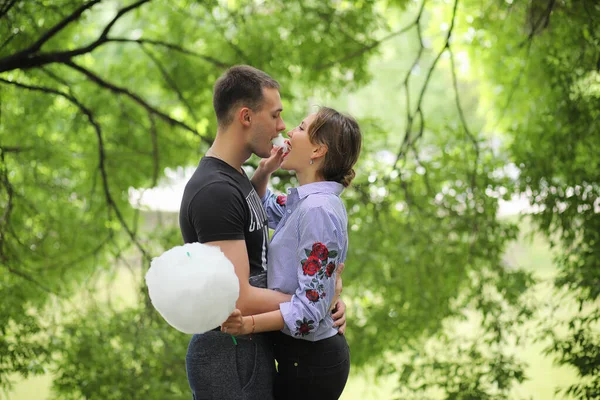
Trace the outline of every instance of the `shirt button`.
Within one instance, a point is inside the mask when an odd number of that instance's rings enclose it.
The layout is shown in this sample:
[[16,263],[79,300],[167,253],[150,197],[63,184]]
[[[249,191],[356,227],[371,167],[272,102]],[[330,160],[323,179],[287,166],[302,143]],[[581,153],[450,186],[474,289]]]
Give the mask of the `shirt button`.
[[292,211],[291,210],[287,210],[288,214],[291,214]]
[[297,367],[298,365],[298,363],[296,362],[294,362],[294,366]]

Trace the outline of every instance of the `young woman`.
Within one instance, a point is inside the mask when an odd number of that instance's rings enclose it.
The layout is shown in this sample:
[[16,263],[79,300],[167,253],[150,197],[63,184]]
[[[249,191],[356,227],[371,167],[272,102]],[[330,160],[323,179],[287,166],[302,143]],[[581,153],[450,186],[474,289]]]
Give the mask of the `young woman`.
[[[275,355],[279,367],[274,390],[276,399],[304,399],[308,396],[326,400],[339,398],[345,386],[349,372],[349,349],[345,338],[334,328],[330,310],[334,301],[335,281],[338,264],[345,261],[348,248],[347,219],[345,208],[340,198],[343,189],[349,185],[355,174],[353,168],[359,156],[361,145],[361,131],[355,120],[330,108],[321,108],[317,113],[307,116],[300,125],[288,133],[288,151],[284,154],[281,148],[274,149],[270,158],[262,160],[252,180],[267,212],[270,227],[275,229],[269,248],[268,265],[268,288],[294,295],[290,302],[282,303],[279,310],[263,314],[243,316],[237,309],[222,326],[222,331],[236,335],[245,335],[257,332],[279,331],[273,335]],[[275,196],[266,188],[270,175],[279,168],[296,171],[299,187],[288,190],[288,195]]]

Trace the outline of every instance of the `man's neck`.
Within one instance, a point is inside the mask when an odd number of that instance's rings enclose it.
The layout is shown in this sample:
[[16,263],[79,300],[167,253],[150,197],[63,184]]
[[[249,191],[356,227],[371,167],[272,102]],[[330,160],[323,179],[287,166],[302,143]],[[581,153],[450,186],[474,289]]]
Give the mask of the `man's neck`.
[[219,131],[210,149],[207,151],[206,155],[218,158],[225,162],[242,173],[242,166],[247,159],[252,155],[245,147],[245,143],[241,139],[241,135],[236,135],[235,132],[227,132]]

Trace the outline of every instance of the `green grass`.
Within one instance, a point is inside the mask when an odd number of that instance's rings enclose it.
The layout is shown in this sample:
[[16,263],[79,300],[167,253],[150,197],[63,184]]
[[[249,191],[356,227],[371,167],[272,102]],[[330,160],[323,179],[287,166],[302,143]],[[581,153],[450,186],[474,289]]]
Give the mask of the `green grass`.
[[[554,395],[555,388],[573,383],[576,379],[576,373],[570,368],[554,366],[552,359],[543,355],[544,343],[536,343],[514,349],[529,366],[526,371],[528,380],[513,390],[514,399],[523,399],[546,400],[563,398]],[[522,236],[508,247],[505,258],[508,263],[534,272],[539,279],[548,280],[555,275],[556,269],[552,261],[552,253],[546,240],[538,235],[529,236],[530,229],[527,221],[521,221]],[[375,379],[372,372],[352,373],[341,400],[370,400],[393,399],[396,380],[394,376]],[[109,282],[101,280],[98,283],[98,291],[106,300],[110,297],[112,305],[129,304],[134,300],[133,286],[135,278],[125,268],[118,278]],[[7,400],[48,399],[50,394],[51,376],[47,375],[31,378],[17,383]],[[548,299],[552,291],[547,283],[536,286],[534,294],[538,299]],[[531,321],[531,331],[537,321]]]

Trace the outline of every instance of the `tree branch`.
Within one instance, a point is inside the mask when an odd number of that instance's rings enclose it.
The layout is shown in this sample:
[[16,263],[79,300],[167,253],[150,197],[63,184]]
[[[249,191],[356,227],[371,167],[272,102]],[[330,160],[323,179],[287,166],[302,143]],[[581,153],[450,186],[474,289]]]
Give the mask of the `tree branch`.
[[117,14],[105,28],[100,36],[96,42],[101,42],[107,40],[108,34],[114,25],[121,17],[129,12],[138,8],[151,0],[138,0],[138,1],[130,5],[119,10]]
[[[212,20],[216,28],[219,32],[223,38],[234,51],[240,58],[243,63],[247,64],[251,64],[250,58],[243,52],[241,48],[228,39],[225,31],[221,25],[217,21],[213,12],[207,8],[206,9],[207,13]],[[230,10],[231,9],[226,8],[225,10],[228,14],[227,21],[230,21],[237,17],[237,12],[235,17]],[[205,7],[207,6],[206,2],[202,2]],[[187,13],[181,12],[185,14]]]
[[4,255],[4,239],[5,241],[4,233],[5,229],[3,228],[8,225],[13,206],[13,200],[14,190],[10,182],[8,172],[8,168],[6,168],[5,159],[5,152],[4,148],[0,148],[0,160],[2,163],[0,171],[0,177],[1,181],[5,187],[7,193],[8,199],[0,220],[0,255],[3,259]]
[[319,70],[327,69],[339,64],[342,64],[347,61],[354,58],[358,57],[367,52],[377,47],[386,41],[391,39],[404,33],[408,31],[417,23],[418,19],[410,24],[403,28],[395,32],[393,32],[382,38],[374,41],[372,44],[366,45],[362,48],[344,56],[336,60],[331,62],[318,65],[315,67]]
[[86,76],[95,83],[117,94],[122,94],[136,102],[149,112],[157,116],[168,123],[172,125],[178,126],[198,136],[201,140],[210,145],[212,142],[207,138],[203,136],[193,128],[183,122],[173,118],[149,104],[139,96],[122,87],[117,86],[104,80],[94,73],[70,61],[65,64]]
[[193,109],[189,103],[185,98],[183,94],[177,85],[175,81],[166,70],[166,69],[158,59],[149,51],[145,49],[143,45],[140,46],[143,52],[150,58],[160,71],[164,79],[171,88],[177,95],[179,99],[186,107],[188,111],[193,118],[197,124],[198,119]]
[[103,0],[92,0],[84,4],[77,9],[70,15],[62,20],[54,26],[45,34],[32,45],[28,48],[14,55],[15,57],[20,56],[25,56],[36,52],[49,40],[68,25],[78,19],[83,13],[85,11],[91,8]]
[[157,132],[156,125],[153,114],[148,113],[149,120],[151,125],[150,130],[152,142],[153,154],[153,176],[152,187],[156,186],[158,182],[159,174],[159,159],[158,140],[158,136]]
[[[521,47],[528,42],[532,41],[533,38],[539,30],[543,21],[544,23],[541,29],[545,29],[549,24],[550,20],[550,16],[554,7],[556,0],[549,0],[548,5],[544,11],[534,23],[528,36],[527,39],[522,42],[519,46]],[[532,3],[531,7],[534,8],[536,3]]]
[[19,0],[8,0],[0,6],[0,19],[4,17],[17,2]]
[[51,289],[44,285],[39,282],[29,275],[23,272],[10,267],[5,265],[5,268],[11,273],[22,278],[22,279],[26,280],[31,283],[32,283],[39,288],[48,293],[51,294],[61,297],[59,294],[51,290]]
[[451,64],[451,72],[453,80],[453,84],[455,95],[455,101],[461,122],[465,131],[465,133],[471,142],[473,146],[475,153],[475,160],[473,168],[470,175],[472,188],[476,187],[477,164],[479,160],[480,154],[479,144],[477,140],[471,132],[469,128],[461,105],[460,100],[458,89],[458,83],[453,52],[450,47],[449,49],[450,58]]
[[[421,4],[419,12],[414,23],[417,28],[417,34],[419,41],[419,50],[415,59],[406,74],[402,84],[405,88],[405,99],[406,105],[407,123],[404,138],[394,164],[396,166],[401,158],[403,157],[407,149],[408,144],[410,141],[410,136],[412,132],[412,127],[415,116],[411,113],[410,84],[410,80],[413,71],[419,63],[425,48],[425,44],[423,42],[422,29],[420,22],[425,8],[426,0],[423,0]],[[416,113],[420,114],[422,130],[424,127],[423,115],[419,107]]]
[[138,39],[116,38],[108,38],[107,42],[135,43],[140,44],[149,44],[162,47],[182,53],[191,56],[201,59],[216,66],[220,68],[226,69],[231,66],[212,57],[201,54],[174,44],[158,40],[148,39]]
[[[451,22],[445,41],[444,45],[438,53],[429,69],[417,100],[416,109],[415,113],[422,113],[421,107],[424,96],[426,92],[432,76],[443,53],[450,48],[450,39],[452,35],[455,24],[459,0],[455,0],[453,7]],[[409,114],[405,137],[398,152],[394,166],[395,168],[405,152],[405,150],[408,145],[414,142],[423,135],[424,127],[424,121],[422,120],[420,131],[417,137],[411,141],[410,134],[412,130],[412,126],[414,121],[414,117],[410,117],[410,114]]]
[[47,33],[29,48],[0,60],[0,72],[4,72],[15,69],[25,69],[42,66],[47,64],[59,62],[63,63],[69,61],[73,57],[92,52],[96,48],[109,41],[108,35],[113,26],[122,16],[148,2],[152,0],[140,0],[118,11],[117,15],[110,21],[101,34],[95,41],[84,47],[68,51],[60,51],[48,53],[42,53],[35,55],[44,43],[71,22],[78,18],[83,12],[102,0],[94,0],[81,7],[54,27]]
[[71,90],[71,86],[70,88],[71,83],[60,77],[53,72],[47,68],[41,66],[40,70],[52,79],[61,84],[67,87]]
[[19,153],[32,150],[35,147],[29,146],[25,147],[19,146],[0,146],[0,154],[3,153]]
[[129,227],[126,222],[111,194],[108,183],[108,179],[105,166],[105,154],[101,127],[97,122],[92,112],[77,99],[71,95],[51,88],[23,84],[17,82],[13,82],[0,78],[0,82],[10,84],[27,89],[60,96],[66,99],[77,107],[87,118],[94,129],[98,140],[99,168],[103,184],[104,193],[107,203],[113,210],[122,227],[125,229],[131,240],[141,252],[145,259],[149,260],[150,258],[148,254],[138,240],[133,232]]

